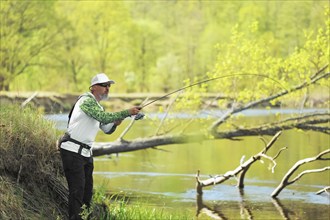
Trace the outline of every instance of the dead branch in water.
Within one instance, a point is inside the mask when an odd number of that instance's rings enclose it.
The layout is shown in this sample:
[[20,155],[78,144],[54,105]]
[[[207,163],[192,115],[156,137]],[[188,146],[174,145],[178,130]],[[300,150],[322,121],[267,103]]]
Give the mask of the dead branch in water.
[[316,194],[319,195],[323,193],[324,192],[328,194],[329,196],[330,194],[329,195],[330,187],[330,186],[328,186],[324,188],[323,189],[318,191]]
[[224,175],[213,177],[215,178],[210,178],[206,180],[200,180],[200,171],[198,171],[196,178],[197,183],[196,186],[197,192],[198,194],[202,194],[202,188],[207,186],[219,184],[241,173],[238,184],[239,189],[244,187],[244,177],[247,171],[253,163],[262,158],[264,158],[268,159],[276,165],[275,160],[279,153],[277,153],[276,157],[271,157],[267,155],[266,154],[268,150],[272,147],[281,134],[281,132],[278,132],[267,145],[263,150],[246,161],[244,163],[241,159],[241,163],[235,170],[226,172]]
[[323,156],[330,153],[330,149],[328,149],[320,153],[316,156],[315,157],[307,158],[300,160],[294,164],[294,165],[287,173],[284,177],[279,185],[273,192],[271,195],[272,198],[277,197],[282,190],[289,185],[293,184],[294,183],[300,179],[300,178],[306,174],[313,173],[322,172],[328,170],[330,170],[330,166],[318,169],[308,170],[303,171],[292,180],[291,181],[289,180],[290,178],[299,167],[304,164],[319,160],[330,160],[330,158],[325,158],[321,157]]

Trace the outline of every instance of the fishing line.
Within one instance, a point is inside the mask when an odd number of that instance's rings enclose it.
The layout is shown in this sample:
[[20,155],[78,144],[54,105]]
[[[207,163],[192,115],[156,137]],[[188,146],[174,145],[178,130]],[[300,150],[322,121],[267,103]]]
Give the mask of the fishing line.
[[278,84],[284,89],[287,91],[287,89],[277,80],[273,78],[266,75],[259,74],[255,74],[243,73],[241,74],[235,74],[227,75],[211,78],[201,81],[194,83],[184,87],[178,89],[160,97],[145,104],[139,107],[141,108],[141,109],[155,102],[165,98],[173,94],[191,87],[205,83],[211,81],[229,77],[242,76],[256,76],[270,79],[271,80]]

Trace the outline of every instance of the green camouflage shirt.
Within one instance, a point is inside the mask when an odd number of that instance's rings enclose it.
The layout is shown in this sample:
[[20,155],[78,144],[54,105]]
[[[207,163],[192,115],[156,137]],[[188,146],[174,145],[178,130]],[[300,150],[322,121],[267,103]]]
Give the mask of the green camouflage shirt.
[[129,111],[128,110],[124,110],[119,112],[112,112],[114,113],[109,112],[105,112],[102,106],[98,103],[96,99],[90,95],[87,96],[90,97],[86,99],[80,106],[80,107],[84,113],[98,121],[103,124],[113,123],[113,122],[122,120],[129,116],[130,116]]

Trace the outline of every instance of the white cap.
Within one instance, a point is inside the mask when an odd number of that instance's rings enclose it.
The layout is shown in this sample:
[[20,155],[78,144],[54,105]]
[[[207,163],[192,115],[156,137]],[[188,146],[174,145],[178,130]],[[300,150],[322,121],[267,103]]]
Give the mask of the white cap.
[[96,84],[105,83],[109,82],[108,83],[112,84],[116,83],[114,81],[109,79],[106,75],[107,74],[101,73],[100,73],[96,75],[92,78],[91,82],[91,86],[95,85]]

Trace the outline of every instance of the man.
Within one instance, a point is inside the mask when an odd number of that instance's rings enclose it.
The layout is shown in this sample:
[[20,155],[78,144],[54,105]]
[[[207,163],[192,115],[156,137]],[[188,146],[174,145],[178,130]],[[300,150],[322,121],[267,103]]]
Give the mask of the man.
[[84,203],[88,208],[91,202],[93,186],[93,179],[92,175],[93,171],[92,145],[99,129],[102,129],[105,133],[110,134],[116,129],[116,126],[120,124],[122,120],[129,116],[138,114],[141,108],[135,107],[115,113],[105,112],[99,102],[106,99],[108,96],[109,89],[115,82],[107,77],[104,73],[99,73],[91,79],[90,91],[80,96],[70,112],[67,131],[60,141],[60,150],[63,166],[69,189],[69,219],[81,219],[80,213]]

